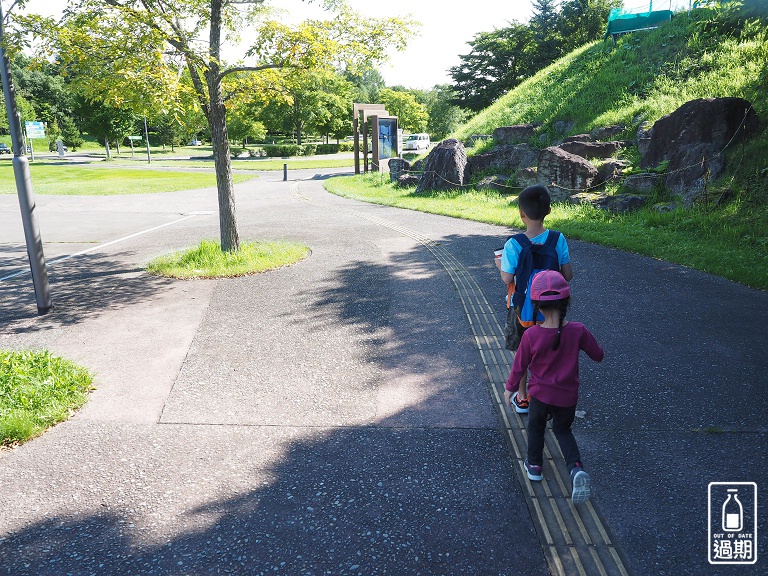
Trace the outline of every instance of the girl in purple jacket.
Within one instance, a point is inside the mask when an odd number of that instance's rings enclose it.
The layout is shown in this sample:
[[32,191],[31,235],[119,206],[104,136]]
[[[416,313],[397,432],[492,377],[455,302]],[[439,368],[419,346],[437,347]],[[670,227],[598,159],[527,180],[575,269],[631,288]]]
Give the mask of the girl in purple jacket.
[[558,271],[546,270],[535,275],[531,287],[531,300],[546,318],[544,322],[525,331],[514,359],[512,370],[506,384],[505,401],[509,407],[511,396],[516,393],[523,374],[529,369],[528,390],[530,401],[528,419],[528,451],[524,465],[529,479],[540,482],[543,478],[542,470],[545,427],[548,419],[553,419],[552,428],[562,451],[572,482],[572,502],[577,503],[585,502],[591,496],[591,479],[583,469],[580,453],[571,429],[575,416],[579,384],[579,353],[582,349],[593,361],[601,362],[605,353],[588,329],[582,323],[565,321],[565,317],[570,301],[570,286]]

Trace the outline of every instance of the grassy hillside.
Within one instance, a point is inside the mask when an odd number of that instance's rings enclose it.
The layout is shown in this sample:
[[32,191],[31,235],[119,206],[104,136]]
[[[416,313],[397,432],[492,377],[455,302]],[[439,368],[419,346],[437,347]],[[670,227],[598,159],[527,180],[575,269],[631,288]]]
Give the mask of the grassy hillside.
[[454,135],[461,139],[476,134],[489,134],[495,127],[535,121],[551,127],[557,119],[575,123],[572,134],[586,132],[595,127],[613,124],[637,125],[641,119],[654,121],[692,99],[704,97],[737,96],[754,102],[758,115],[765,118],[768,111],[768,32],[764,26],[752,24],[738,31],[708,10],[697,10],[690,13],[680,13],[659,29],[622,36],[615,46],[611,41],[592,43],[576,50],[526,81],[473,118]]
[[[752,102],[763,127],[768,125],[768,24],[738,23],[708,9],[679,14],[659,29],[624,36],[617,43],[599,42],[582,47],[532,77],[473,118],[452,136],[464,141],[474,134],[491,134],[496,127],[532,122],[543,123],[546,136],[530,143],[542,148],[567,135],[589,132],[592,128],[616,124],[628,126],[621,139],[634,140],[640,122],[653,122],[691,99],[706,97],[742,97]],[[768,289],[768,130],[764,129],[753,140],[727,149],[725,173],[708,187],[707,201],[690,208],[660,211],[650,207],[624,214],[612,214],[587,205],[557,204],[546,221],[549,226],[563,231],[568,237],[614,247],[695,268],[757,288]],[[522,227],[512,196],[489,190],[461,189],[456,191],[414,194],[413,189],[400,189],[386,181],[359,178],[348,183],[328,181],[327,187],[335,193],[369,201],[517,227]],[[624,159],[639,164],[637,148],[626,150]],[[555,122],[566,122],[570,128],[566,134],[556,133]],[[663,191],[657,191],[653,201],[670,200]],[[490,141],[480,142],[470,155],[490,145]]]
[[[453,135],[462,141],[474,134],[491,134],[495,127],[532,122],[543,123],[548,140],[534,142],[539,146],[546,146],[565,135],[583,133],[600,126],[622,124],[628,127],[623,138],[635,139],[638,125],[643,121],[653,122],[690,100],[698,98],[736,96],[751,101],[763,125],[768,119],[768,29],[765,24],[751,23],[739,25],[713,11],[703,9],[676,14],[672,21],[657,29],[624,36],[614,45],[611,41],[592,43],[576,50],[526,81],[470,120]],[[722,181],[768,203],[768,136],[764,133],[745,146],[736,147],[729,151],[730,171]],[[554,124],[561,120],[572,126],[567,134],[556,134]]]

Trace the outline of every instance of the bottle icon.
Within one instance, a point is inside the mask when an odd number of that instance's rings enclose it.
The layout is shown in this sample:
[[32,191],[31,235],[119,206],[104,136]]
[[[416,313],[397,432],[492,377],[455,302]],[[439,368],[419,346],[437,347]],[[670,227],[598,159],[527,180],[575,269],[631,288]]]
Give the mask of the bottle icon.
[[722,527],[724,532],[740,532],[743,528],[743,508],[741,503],[738,498],[738,489],[727,489],[728,496],[723,505],[722,510]]

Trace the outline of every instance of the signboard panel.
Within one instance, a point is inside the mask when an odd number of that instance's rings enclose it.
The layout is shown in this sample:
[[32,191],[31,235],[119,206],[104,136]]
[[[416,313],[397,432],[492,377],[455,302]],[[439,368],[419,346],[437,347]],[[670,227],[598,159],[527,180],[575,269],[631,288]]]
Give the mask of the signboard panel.
[[46,138],[45,129],[45,124],[42,122],[34,122],[26,121],[25,124],[26,133],[28,138]]

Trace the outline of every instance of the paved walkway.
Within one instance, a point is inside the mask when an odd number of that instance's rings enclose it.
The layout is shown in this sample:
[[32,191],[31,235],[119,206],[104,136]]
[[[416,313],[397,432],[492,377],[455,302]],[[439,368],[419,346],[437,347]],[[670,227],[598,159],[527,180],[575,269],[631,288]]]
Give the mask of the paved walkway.
[[[507,360],[496,339],[503,314],[500,281],[489,255],[508,231],[498,227],[360,203],[331,196],[322,189],[323,175],[302,171],[285,183],[278,172],[238,185],[237,205],[241,238],[291,238],[310,245],[313,255],[299,264],[265,274],[224,281],[170,281],[147,277],[141,268],[151,257],[217,235],[216,195],[213,189],[129,197],[37,197],[48,260],[84,252],[49,267],[56,311],[38,318],[28,275],[0,283],[0,347],[42,346],[92,368],[99,386],[82,412],[34,441],[0,456],[0,574],[527,574],[766,574],[765,515],[758,517],[759,557],[756,565],[713,567],[707,561],[707,489],[709,482],[757,482],[762,505],[768,480],[766,357],[761,346],[768,322],[768,295],[680,267],[574,241],[574,319],[585,321],[608,351],[604,364],[583,363],[578,438],[597,491],[590,507],[569,505],[556,466],[545,466],[547,481],[533,490],[518,468],[523,419],[499,407],[498,391]],[[25,267],[23,238],[15,197],[0,197],[0,278]]]

